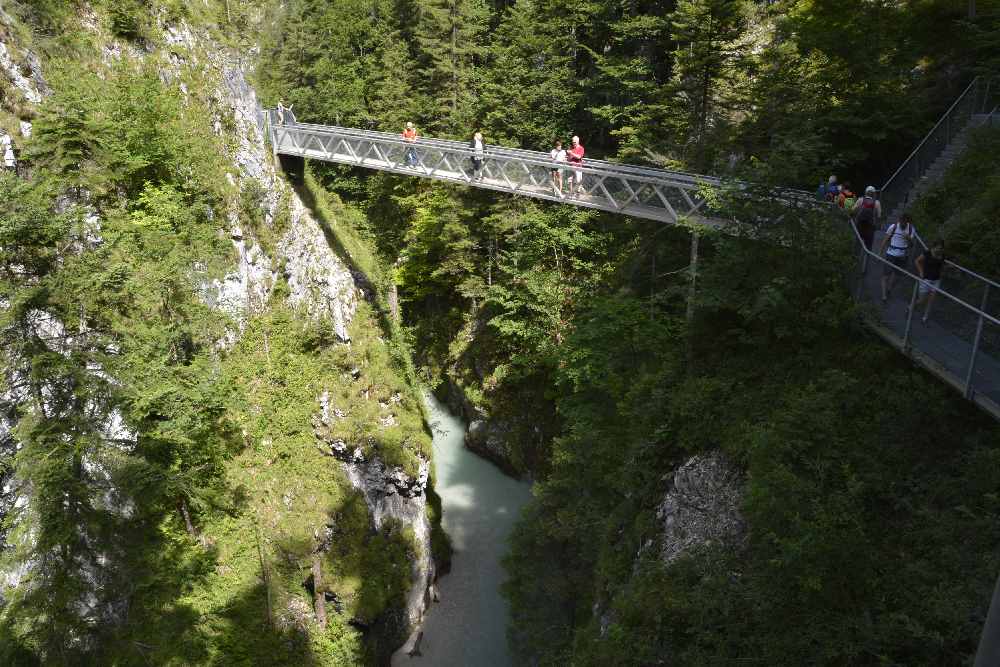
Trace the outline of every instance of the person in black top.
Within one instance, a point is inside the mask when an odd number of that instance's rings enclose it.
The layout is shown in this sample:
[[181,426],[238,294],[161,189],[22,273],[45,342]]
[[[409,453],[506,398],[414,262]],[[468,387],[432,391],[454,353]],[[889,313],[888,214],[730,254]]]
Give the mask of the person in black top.
[[934,298],[940,286],[941,276],[945,265],[944,242],[940,240],[934,242],[930,248],[917,257],[915,264],[918,274],[922,279],[919,288],[919,298],[915,307],[919,307],[926,302],[926,308],[921,322],[927,323]]

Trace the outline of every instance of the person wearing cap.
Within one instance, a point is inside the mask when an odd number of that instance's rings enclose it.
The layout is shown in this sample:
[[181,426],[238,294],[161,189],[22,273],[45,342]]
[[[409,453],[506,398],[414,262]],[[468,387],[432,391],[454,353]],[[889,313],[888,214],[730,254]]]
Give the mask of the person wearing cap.
[[[406,122],[402,135],[405,141],[411,143],[415,143],[418,136],[413,123],[411,122]],[[405,162],[407,167],[415,168],[417,163],[417,157],[415,149],[411,147],[407,147],[405,154]]]
[[831,175],[826,186],[826,190],[825,197],[827,201],[833,202],[838,195],[839,195],[840,189],[836,175]]
[[857,200],[851,210],[855,226],[865,245],[866,249],[871,250],[873,243],[875,230],[882,214],[881,206],[876,196],[876,188],[870,185],[865,188],[865,196]]

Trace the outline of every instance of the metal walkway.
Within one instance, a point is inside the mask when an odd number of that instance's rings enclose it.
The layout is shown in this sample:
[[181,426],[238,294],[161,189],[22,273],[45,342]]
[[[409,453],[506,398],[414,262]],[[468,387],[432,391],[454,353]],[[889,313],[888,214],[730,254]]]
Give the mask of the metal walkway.
[[[707,194],[723,185],[719,178],[586,159],[581,170],[562,164],[566,191],[572,171],[583,171],[584,194],[573,195],[554,187],[551,174],[554,164],[547,153],[487,146],[481,180],[474,177],[471,161],[473,152],[467,143],[423,138],[407,143],[401,135],[331,126],[298,123],[288,110],[282,124],[274,110],[268,110],[263,120],[275,154],[290,155],[445,181],[670,223],[686,218],[717,228],[739,224],[712,207]],[[919,278],[912,272],[912,257],[907,271],[897,270],[896,286],[887,302],[882,304],[880,281],[887,260],[864,248],[861,240],[851,226],[858,262],[851,276],[851,289],[856,300],[865,307],[866,319],[882,337],[1000,421],[1000,284],[950,262],[927,324],[922,322],[923,309],[911,317],[908,308],[917,299]],[[817,205],[811,194],[787,189],[776,197],[791,205]]]
[[[867,321],[881,337],[929,371],[956,389],[995,418],[1000,420],[1000,285],[950,262],[942,275],[942,282],[925,323],[926,304],[917,306],[920,280],[911,260],[906,270],[890,267],[897,278],[886,302],[881,301],[881,280],[888,262],[881,256],[864,248],[861,238],[853,232],[858,261],[851,276],[851,287],[854,298],[864,308]],[[878,232],[873,247],[878,249],[883,235]]]
[[[298,123],[287,110],[284,123],[279,123],[274,110],[268,112],[270,137],[275,154],[291,155],[458,183],[476,187],[607,211],[674,224],[680,218],[688,218],[717,228],[732,222],[711,208],[704,194],[722,184],[718,178],[629,165],[585,158],[582,167],[571,167],[566,163],[558,163],[563,175],[563,187],[561,191],[553,184],[552,171],[556,166],[547,153],[487,145],[481,178],[475,178],[472,166],[473,151],[468,143],[422,137],[414,142],[405,141],[401,135],[332,126]],[[569,193],[573,172],[581,173],[583,193]]]

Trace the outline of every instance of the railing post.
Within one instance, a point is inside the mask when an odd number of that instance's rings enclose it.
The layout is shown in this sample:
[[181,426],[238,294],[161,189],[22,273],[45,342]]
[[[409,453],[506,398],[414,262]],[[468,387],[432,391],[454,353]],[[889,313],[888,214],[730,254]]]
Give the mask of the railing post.
[[912,293],[907,312],[907,319],[902,344],[903,351],[905,352],[909,350],[909,337],[911,329],[915,304],[918,292],[919,285],[919,281],[914,281]]
[[868,261],[868,255],[862,240],[859,245],[861,256],[861,270],[858,276],[858,281],[855,299],[860,305],[863,299],[865,284],[865,279]]
[[984,624],[975,660],[974,667],[988,667],[997,665],[1000,660],[1000,576],[998,578]]
[[984,315],[988,299],[990,285],[986,283],[983,298],[981,303],[980,312],[977,324],[976,334],[974,339],[966,378],[964,394],[967,399],[971,399],[974,392],[972,385],[972,380],[976,363],[976,359],[984,325]]

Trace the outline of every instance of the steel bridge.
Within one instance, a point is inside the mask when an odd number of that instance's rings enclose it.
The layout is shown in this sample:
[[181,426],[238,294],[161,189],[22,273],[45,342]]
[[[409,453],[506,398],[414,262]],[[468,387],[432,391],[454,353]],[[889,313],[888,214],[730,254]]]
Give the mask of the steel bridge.
[[[294,115],[286,109],[281,118],[275,110],[268,110],[262,119],[275,155],[297,156],[461,184],[668,223],[689,220],[716,228],[741,227],[740,223],[720,210],[712,193],[726,187],[719,178],[589,159],[580,168],[552,161],[548,153],[487,145],[480,175],[473,172],[473,151],[468,143],[429,138],[407,141],[398,134],[296,122]],[[898,285],[887,301],[881,302],[880,279],[887,261],[865,247],[852,228],[858,262],[851,276],[852,295],[865,311],[865,319],[880,336],[1000,421],[1000,284],[953,263],[949,267],[927,323],[915,307],[921,281],[911,270],[895,268]],[[811,194],[790,189],[768,195],[792,208],[818,205]],[[570,174],[581,171],[584,193],[569,193]],[[948,127],[963,128],[970,119],[949,116]],[[555,187],[551,170],[563,169],[563,189]],[[936,142],[943,151],[948,142]]]
[[[482,170],[478,178],[472,166],[473,151],[469,143],[422,137],[415,141],[408,141],[398,134],[296,122],[293,114],[286,110],[281,123],[276,112],[268,111],[270,140],[275,154],[298,156],[450,182],[664,222],[675,223],[682,219],[692,219],[715,228],[733,222],[712,207],[706,195],[722,185],[719,178],[584,158],[582,167],[553,162],[548,153],[488,145],[484,153]],[[583,193],[570,192],[573,173],[581,177]],[[562,172],[563,188],[557,188],[552,172],[556,169]]]

